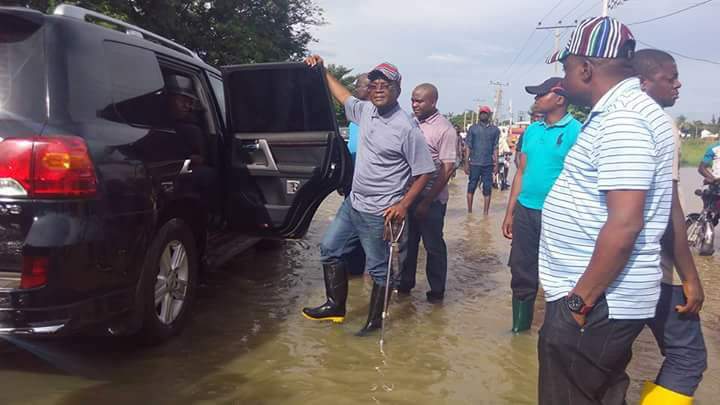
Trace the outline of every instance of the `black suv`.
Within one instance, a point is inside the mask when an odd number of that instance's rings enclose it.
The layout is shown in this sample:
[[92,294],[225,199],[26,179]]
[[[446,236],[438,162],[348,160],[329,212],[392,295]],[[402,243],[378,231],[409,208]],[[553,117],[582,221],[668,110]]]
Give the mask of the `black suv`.
[[61,5],[50,15],[22,8],[0,8],[0,334],[64,335],[95,325],[161,342],[179,331],[188,317],[200,270],[220,263],[238,253],[249,238],[298,238],[304,235],[318,206],[329,193],[347,186],[352,176],[349,154],[339,133],[323,72],[298,63],[261,64],[214,69],[184,47],[145,30],[78,7]]

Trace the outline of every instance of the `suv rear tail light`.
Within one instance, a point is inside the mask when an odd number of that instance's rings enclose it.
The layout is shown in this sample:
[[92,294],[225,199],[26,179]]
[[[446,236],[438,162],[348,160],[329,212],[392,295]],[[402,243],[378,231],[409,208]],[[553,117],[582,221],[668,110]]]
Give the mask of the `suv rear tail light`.
[[0,196],[59,197],[86,197],[95,195],[97,187],[97,181],[92,163],[84,139],[74,136],[37,136],[30,138],[9,138],[0,142]]
[[23,267],[21,276],[20,289],[28,289],[41,287],[47,284],[47,274],[49,265],[49,261],[47,257],[35,257],[25,256],[23,259]]

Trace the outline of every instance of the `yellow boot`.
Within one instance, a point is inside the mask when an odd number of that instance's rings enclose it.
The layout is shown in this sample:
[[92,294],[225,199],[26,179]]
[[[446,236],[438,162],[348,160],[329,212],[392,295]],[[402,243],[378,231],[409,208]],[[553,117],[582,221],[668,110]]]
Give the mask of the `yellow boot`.
[[692,405],[693,401],[693,397],[687,396],[681,393],[675,392],[650,382],[646,380],[642,393],[639,405]]

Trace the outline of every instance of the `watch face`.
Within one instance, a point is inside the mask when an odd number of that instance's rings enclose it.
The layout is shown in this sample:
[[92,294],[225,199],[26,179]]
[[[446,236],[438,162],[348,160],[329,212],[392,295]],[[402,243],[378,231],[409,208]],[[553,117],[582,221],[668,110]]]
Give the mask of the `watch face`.
[[584,302],[580,296],[573,294],[567,298],[567,304],[570,310],[574,312],[580,312],[581,310],[584,306]]

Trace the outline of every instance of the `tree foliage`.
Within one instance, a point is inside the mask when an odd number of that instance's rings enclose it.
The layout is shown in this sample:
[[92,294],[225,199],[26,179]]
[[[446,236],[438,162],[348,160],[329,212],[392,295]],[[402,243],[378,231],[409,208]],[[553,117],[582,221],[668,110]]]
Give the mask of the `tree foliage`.
[[[67,2],[118,18],[175,41],[198,53],[209,64],[217,66],[231,64],[296,60],[306,53],[308,44],[313,41],[310,28],[324,23],[321,10],[313,0],[211,0],[71,0]],[[19,5],[50,12],[60,0],[26,0],[14,2]]]
[[[328,73],[329,73],[342,84],[352,93],[354,93],[355,87],[355,82],[357,78],[357,75],[351,75],[352,69],[341,65],[331,64],[327,66]],[[334,99],[336,118],[339,126],[342,127],[349,125],[343,106]]]
[[568,112],[570,112],[574,117],[576,119],[582,123],[585,122],[589,114],[591,109],[588,107],[583,107],[572,104],[571,103],[568,107]]

